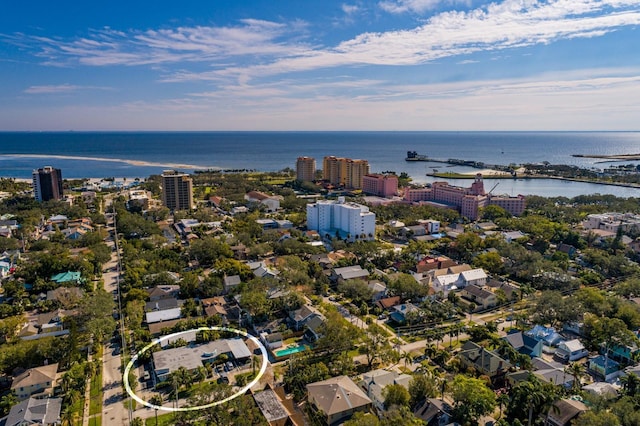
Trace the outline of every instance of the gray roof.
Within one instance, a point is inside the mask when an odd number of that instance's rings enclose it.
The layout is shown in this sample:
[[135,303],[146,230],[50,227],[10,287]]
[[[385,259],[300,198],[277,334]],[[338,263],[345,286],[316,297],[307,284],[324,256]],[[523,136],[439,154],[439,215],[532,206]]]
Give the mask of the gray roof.
[[239,338],[235,339],[222,339],[195,346],[191,346],[181,347],[159,351],[153,353],[153,360],[156,371],[165,371],[172,372],[183,366],[189,370],[193,370],[202,365],[204,361],[211,360],[224,353],[231,353],[235,359],[245,359],[251,357],[251,352],[242,339]]
[[357,278],[363,278],[369,276],[369,271],[363,269],[358,265],[354,265],[356,266],[351,266],[339,268],[334,269],[335,274],[345,280]]
[[276,394],[272,389],[267,389],[263,391],[256,393],[253,396],[264,417],[266,418],[268,422],[273,422],[282,419],[287,418],[289,415],[287,411]]
[[25,423],[30,424],[41,424],[46,425],[53,424],[57,424],[61,422],[60,415],[62,402],[62,398],[45,398],[43,399],[29,398],[12,407],[6,421],[6,426],[13,426],[20,425]]

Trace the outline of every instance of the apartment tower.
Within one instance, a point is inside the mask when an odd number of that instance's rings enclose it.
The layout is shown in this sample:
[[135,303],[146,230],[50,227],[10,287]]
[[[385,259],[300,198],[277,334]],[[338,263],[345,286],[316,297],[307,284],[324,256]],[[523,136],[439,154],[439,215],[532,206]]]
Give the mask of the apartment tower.
[[324,157],[323,164],[323,178],[334,185],[342,186],[349,189],[361,189],[363,185],[363,177],[369,173],[369,165],[367,160],[353,159],[332,156]]
[[297,180],[302,181],[308,181],[310,182],[315,180],[316,166],[316,162],[314,158],[304,156],[306,157],[298,157],[296,164],[296,175]]
[[183,173],[173,170],[165,170],[162,174],[162,204],[173,211],[180,210],[188,210],[193,209],[193,191],[192,180],[188,174]]
[[62,198],[63,194],[62,177],[61,170],[49,166],[47,166],[40,169],[34,170],[32,174],[34,198],[39,202],[51,200],[58,200]]

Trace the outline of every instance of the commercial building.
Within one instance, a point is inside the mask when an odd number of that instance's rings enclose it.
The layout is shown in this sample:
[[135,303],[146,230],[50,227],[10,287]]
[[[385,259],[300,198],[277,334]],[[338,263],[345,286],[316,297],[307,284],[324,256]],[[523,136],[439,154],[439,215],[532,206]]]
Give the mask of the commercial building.
[[317,231],[324,237],[328,235],[331,238],[337,235],[341,238],[349,241],[364,240],[373,240],[375,237],[375,214],[369,211],[368,207],[354,203],[346,203],[343,196],[336,200],[321,200],[312,204],[307,204],[307,229]]
[[33,190],[35,199],[40,202],[51,200],[60,200],[63,196],[62,175],[61,170],[50,166],[48,166],[34,170],[32,174]]
[[302,181],[315,181],[316,166],[316,162],[314,158],[305,156],[303,157],[298,157],[296,164],[296,176],[297,180]]
[[162,174],[162,204],[171,210],[188,210],[193,209],[193,187],[192,180],[188,174],[183,173],[172,170],[165,170]]
[[391,174],[368,174],[363,177],[362,191],[365,193],[387,198],[397,195],[398,191],[398,176]]
[[351,189],[361,189],[363,185],[363,179],[365,175],[369,174],[369,165],[367,160],[345,158],[341,157],[329,156],[324,158],[323,163],[323,178],[333,185],[342,186]]
[[503,208],[512,215],[517,216],[522,214],[526,206],[526,199],[522,194],[514,197],[506,196],[497,196],[485,193],[482,175],[478,173],[470,188],[459,187],[450,185],[446,182],[434,182],[431,187],[417,188],[406,188],[404,192],[404,200],[411,202],[428,202],[439,203],[449,206],[454,207],[460,211],[461,215],[473,220],[479,219],[480,209],[492,205],[496,205]]

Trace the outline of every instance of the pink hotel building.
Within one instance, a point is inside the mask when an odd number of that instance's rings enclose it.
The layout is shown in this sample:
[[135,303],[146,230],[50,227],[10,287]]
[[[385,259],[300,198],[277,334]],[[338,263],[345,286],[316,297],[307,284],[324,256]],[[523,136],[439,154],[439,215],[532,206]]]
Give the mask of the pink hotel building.
[[386,198],[394,196],[398,194],[398,176],[391,174],[368,174],[363,177],[362,190],[364,193]]
[[405,188],[404,195],[404,200],[411,202],[431,201],[457,207],[463,216],[476,220],[479,215],[479,209],[491,205],[496,205],[501,207],[514,216],[518,216],[523,213],[527,202],[522,194],[515,197],[501,196],[497,196],[485,193],[483,181],[481,174],[477,174],[475,179],[470,188],[452,186],[445,182],[434,182],[430,188]]

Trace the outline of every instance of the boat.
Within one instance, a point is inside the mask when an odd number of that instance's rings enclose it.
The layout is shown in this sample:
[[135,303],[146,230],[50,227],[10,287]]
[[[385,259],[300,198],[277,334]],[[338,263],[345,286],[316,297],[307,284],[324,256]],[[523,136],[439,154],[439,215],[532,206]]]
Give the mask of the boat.
[[415,151],[407,151],[407,156],[404,161],[430,161],[430,159],[425,155],[421,155],[419,154]]

